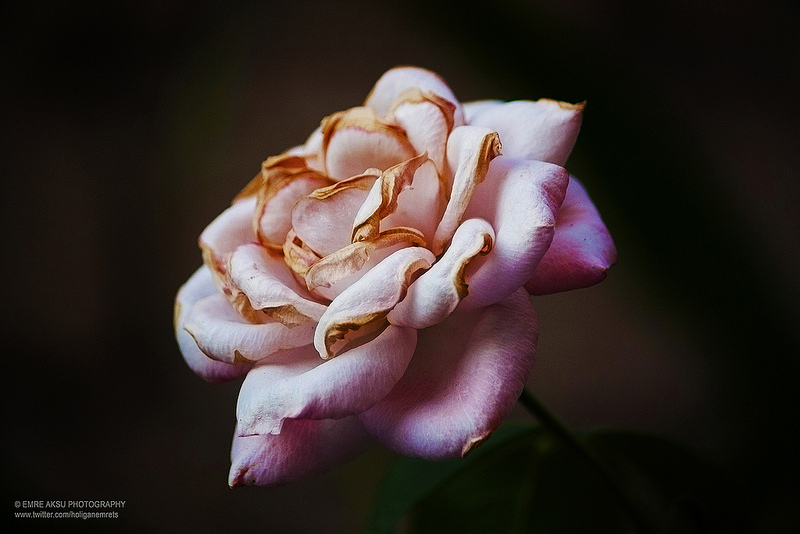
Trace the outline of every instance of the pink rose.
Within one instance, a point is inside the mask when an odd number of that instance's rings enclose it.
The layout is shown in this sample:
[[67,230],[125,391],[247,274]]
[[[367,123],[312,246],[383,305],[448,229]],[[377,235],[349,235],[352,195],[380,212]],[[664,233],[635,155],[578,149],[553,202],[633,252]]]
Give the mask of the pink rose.
[[373,439],[401,454],[436,459],[463,456],[490,436],[512,409],[530,373],[538,335],[536,317],[528,296],[588,286],[602,280],[617,254],[610,236],[582,185],[563,168],[579,131],[583,107],[550,100],[460,103],[439,75],[419,68],[401,67],[386,72],[361,106],[326,117],[305,144],[265,160],[259,173],[199,238],[205,264],[179,289],[175,310],[176,335],[185,360],[195,372],[210,382],[245,376],[238,401],[229,485],[287,483],[347,460]]

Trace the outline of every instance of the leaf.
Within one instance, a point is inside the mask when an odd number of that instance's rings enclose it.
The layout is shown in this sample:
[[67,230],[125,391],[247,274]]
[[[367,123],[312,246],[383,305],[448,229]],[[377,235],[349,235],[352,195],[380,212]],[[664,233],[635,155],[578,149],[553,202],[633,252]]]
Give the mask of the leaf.
[[[440,462],[403,458],[393,466],[379,495],[368,531],[375,533],[391,532],[404,516],[408,519],[409,531],[418,533],[523,532],[637,532],[636,523],[625,507],[588,462],[539,427],[502,427],[493,438],[467,458]],[[749,530],[743,499],[726,478],[713,467],[676,444],[659,437],[619,430],[605,430],[586,434],[582,438],[598,455],[630,492],[652,522],[651,531],[660,533],[709,532],[741,532]]]

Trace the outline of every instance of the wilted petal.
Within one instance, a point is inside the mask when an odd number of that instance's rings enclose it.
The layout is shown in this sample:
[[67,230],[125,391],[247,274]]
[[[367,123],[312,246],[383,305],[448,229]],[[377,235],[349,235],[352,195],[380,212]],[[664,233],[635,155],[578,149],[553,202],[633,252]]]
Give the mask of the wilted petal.
[[251,363],[267,357],[281,350],[306,345],[312,341],[315,324],[312,320],[291,328],[277,322],[254,324],[241,317],[226,299],[217,293],[199,300],[193,307],[186,318],[184,328],[194,339],[201,351],[212,359],[227,363]]
[[288,484],[326,471],[353,458],[364,450],[372,439],[356,416],[335,420],[285,420],[281,433],[276,435],[270,434],[246,436],[240,436],[238,429],[234,437],[231,455],[232,463],[229,476],[229,484],[232,488],[245,485],[268,486]]
[[533,294],[544,294],[586,287],[602,281],[606,276],[608,268],[616,261],[616,249],[609,232],[582,184],[575,177],[570,177],[565,199],[557,215],[554,238],[550,247],[542,259],[532,277],[524,286]]
[[454,173],[452,188],[449,201],[444,214],[437,228],[432,246],[433,252],[438,255],[448,244],[460,223],[477,185],[483,181],[489,168],[489,164],[496,156],[500,155],[501,145],[498,134],[485,128],[470,126],[463,126],[453,130],[448,140],[447,155],[449,164]]
[[242,385],[237,406],[238,427],[240,435],[277,434],[281,432],[284,422],[293,419],[338,419],[360,413],[374,405],[388,393],[404,373],[413,354],[416,341],[416,329],[389,326],[379,335],[367,343],[351,349],[328,361],[322,361],[313,347],[308,346],[282,352],[273,356],[268,363],[259,364],[250,371]]
[[436,259],[429,250],[419,247],[408,247],[394,253],[374,267],[355,283],[346,289],[334,299],[320,319],[314,337],[314,344],[323,359],[327,359],[336,355],[342,342],[352,342],[354,337],[360,336],[362,330],[369,330],[373,327],[381,328],[387,324],[385,317],[396,304],[404,298],[412,275],[421,269],[427,269]]
[[461,303],[460,308],[477,308],[502,300],[522,286],[529,280],[552,241],[557,212],[563,201],[568,181],[568,173],[562,167],[538,161],[515,159],[504,156],[492,162],[487,180],[478,188],[467,211],[467,216],[483,218],[491,224],[495,231],[495,242],[491,253],[475,259],[467,268],[466,280],[469,285],[469,294]]
[[432,267],[421,275],[410,287],[406,296],[387,316],[388,321],[392,324],[420,329],[426,328],[442,321],[450,315],[459,303],[468,293],[468,286],[464,278],[465,270],[470,261],[480,254],[488,253],[491,249],[494,238],[494,231],[486,221],[479,219],[469,219],[459,226],[447,251]]
[[383,74],[368,95],[364,105],[372,108],[381,116],[386,116],[390,111],[398,96],[409,88],[417,88],[423,92],[429,91],[450,102],[455,105],[454,114],[454,126],[464,125],[464,116],[460,103],[444,80],[437,74],[428,70],[417,67],[407,66],[400,66],[392,69]]
[[298,200],[293,208],[291,218],[293,228],[297,236],[307,246],[320,256],[326,256],[351,243],[351,239],[354,219],[367,198],[370,190],[381,172],[375,168],[375,172],[359,175],[317,190]]
[[338,180],[363,173],[366,169],[373,168],[384,170],[417,155],[402,129],[381,121],[371,108],[359,107],[334,114],[323,121],[323,146],[327,175]]
[[325,306],[301,295],[305,295],[306,291],[298,284],[282,257],[272,256],[262,247],[257,244],[247,244],[239,247],[229,256],[228,269],[233,284],[246,295],[252,308],[261,311],[271,318],[291,327],[301,324],[309,320],[317,321],[325,310]]
[[215,276],[214,281],[222,292],[227,292],[226,267],[225,262],[226,256],[239,246],[256,240],[255,234],[252,223],[252,215],[258,199],[254,196],[249,196],[233,204],[219,215],[202,233],[199,239],[199,245],[202,251],[203,261]]
[[498,132],[503,143],[504,152],[507,156],[545,161],[559,165],[564,165],[576,141],[582,120],[585,103],[573,104],[547,99],[541,99],[537,101],[516,101],[505,103],[494,101],[485,101],[470,108],[469,124],[486,127]]
[[420,231],[427,243],[432,243],[437,226],[441,219],[447,203],[447,191],[446,184],[440,178],[432,161],[428,160],[416,170],[411,186],[401,193],[397,201],[397,208],[395,212],[387,216],[381,223],[381,228],[412,227]]
[[387,117],[387,122],[399,125],[406,133],[410,142],[418,153],[426,153],[435,164],[439,176],[445,176],[447,139],[454,126],[454,114],[456,107],[451,101],[447,100],[432,92],[424,92],[417,88],[409,88],[399,95]]
[[441,324],[420,331],[416,352],[405,374],[392,391],[378,404],[360,416],[367,430],[386,446],[404,455],[436,459],[463,456],[490,436],[512,409],[529,375],[534,357],[538,331],[534,312],[526,292],[521,289],[504,300],[481,310],[466,313],[457,311]]
[[250,369],[251,365],[242,363],[243,364],[234,365],[210,359],[200,350],[192,337],[184,328],[185,321],[187,316],[197,302],[217,292],[213,282],[211,272],[207,267],[203,266],[197,270],[179,290],[175,300],[174,319],[176,336],[183,358],[191,369],[202,378],[210,382],[221,382],[231,380],[243,375]]

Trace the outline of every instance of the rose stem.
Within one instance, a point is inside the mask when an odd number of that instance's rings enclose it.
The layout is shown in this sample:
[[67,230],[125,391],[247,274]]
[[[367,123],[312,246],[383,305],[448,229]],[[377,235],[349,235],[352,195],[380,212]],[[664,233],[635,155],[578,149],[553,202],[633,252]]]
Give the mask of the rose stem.
[[553,415],[529,389],[525,386],[519,398],[520,403],[538,420],[540,424],[577,455],[582,458],[593,467],[603,482],[631,517],[635,524],[636,529],[641,532],[656,532],[655,523],[643,509],[641,505],[624,486],[620,484],[614,473],[593,449],[584,442],[580,440],[559,420]]

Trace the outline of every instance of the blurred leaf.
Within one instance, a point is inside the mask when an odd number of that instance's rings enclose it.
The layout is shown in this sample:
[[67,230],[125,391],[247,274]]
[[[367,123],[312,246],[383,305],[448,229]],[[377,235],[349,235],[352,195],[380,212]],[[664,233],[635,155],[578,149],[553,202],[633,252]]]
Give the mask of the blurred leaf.
[[[482,447],[466,458],[441,462],[402,458],[393,466],[379,495],[368,531],[374,533],[392,532],[401,519],[408,516],[410,531],[418,533],[553,532],[635,532],[634,522],[594,469],[539,427],[508,427],[501,429]],[[716,470],[680,447],[661,438],[631,432],[606,430],[588,434],[584,438],[614,471],[652,518],[655,532],[744,532],[747,525],[742,499]]]

